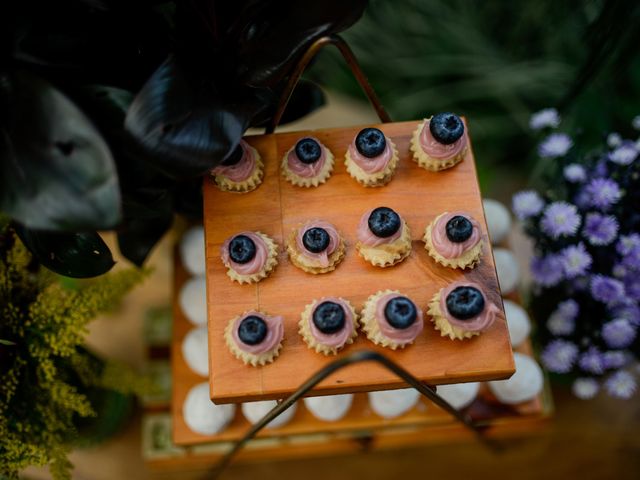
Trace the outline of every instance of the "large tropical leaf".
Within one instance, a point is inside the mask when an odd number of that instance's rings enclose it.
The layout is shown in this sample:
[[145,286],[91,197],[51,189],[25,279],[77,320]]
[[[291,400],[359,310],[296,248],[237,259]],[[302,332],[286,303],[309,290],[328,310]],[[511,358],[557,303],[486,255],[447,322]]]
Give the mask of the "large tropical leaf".
[[32,230],[16,224],[16,232],[22,241],[40,263],[47,268],[61,275],[77,278],[86,278],[100,275],[110,270],[115,263],[108,247],[98,234],[94,232],[78,233],[63,233]]
[[120,199],[116,169],[109,149],[102,137],[85,115],[64,95],[50,84],[25,72],[17,72],[3,76],[0,86],[0,209],[30,228],[49,230],[87,230],[112,228],[120,219]]

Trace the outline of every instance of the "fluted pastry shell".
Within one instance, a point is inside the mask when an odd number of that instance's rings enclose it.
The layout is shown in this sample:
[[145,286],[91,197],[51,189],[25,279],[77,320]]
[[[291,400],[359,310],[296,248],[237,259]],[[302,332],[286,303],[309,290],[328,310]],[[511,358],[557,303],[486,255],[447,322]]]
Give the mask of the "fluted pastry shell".
[[383,267],[388,267],[399,263],[410,255],[412,246],[410,229],[404,220],[402,225],[403,231],[400,237],[391,243],[378,245],[374,247],[365,245],[361,242],[356,242],[356,249],[359,255],[374,266]]
[[265,241],[268,249],[268,256],[265,264],[259,272],[249,275],[243,275],[236,272],[230,265],[226,264],[227,270],[227,274],[232,280],[242,284],[256,283],[269,276],[278,263],[277,257],[278,253],[278,247],[274,240],[273,240],[267,235],[260,232],[254,232],[258,235]]
[[434,324],[436,330],[440,331],[442,337],[446,336],[453,340],[456,339],[463,340],[480,334],[480,332],[468,331],[464,330],[449,323],[441,310],[440,305],[441,291],[434,295],[434,296],[429,304],[427,313],[431,316],[431,319]]
[[262,182],[264,174],[264,165],[258,152],[254,147],[247,145],[247,146],[255,157],[255,167],[250,177],[241,182],[235,182],[223,175],[212,175],[214,182],[220,190],[235,193],[247,193],[257,188]]
[[287,252],[291,261],[295,266],[308,273],[317,274],[327,273],[334,270],[346,255],[346,244],[343,238],[341,237],[338,245],[329,257],[329,265],[325,267],[317,265],[315,261],[304,254],[305,253],[299,251],[296,241],[296,237],[298,229],[296,228],[291,233],[287,239],[286,246]]
[[352,331],[349,337],[343,346],[339,347],[333,347],[320,343],[313,335],[309,324],[312,320],[312,314],[314,307],[318,304],[318,300],[314,299],[310,304],[306,305],[301,315],[301,319],[298,324],[299,329],[299,333],[309,348],[325,355],[335,355],[342,348],[346,345],[352,344],[357,335],[358,316],[355,310],[349,301],[345,299],[343,299],[348,306],[353,316],[353,322]]
[[404,348],[414,342],[403,343],[399,343],[385,336],[380,329],[376,317],[376,309],[378,300],[388,294],[396,294],[400,295],[400,291],[387,289],[376,293],[368,297],[361,312],[360,319],[360,323],[368,339],[375,344],[390,348],[393,350]]
[[448,159],[435,159],[431,157],[422,149],[419,138],[423,128],[426,126],[427,118],[421,122],[413,133],[410,143],[410,149],[413,153],[413,160],[417,162],[419,166],[427,170],[435,172],[450,168],[461,162],[464,158],[469,146],[465,146],[463,150],[458,154]]
[[224,335],[225,342],[232,354],[246,365],[261,366],[271,363],[277,358],[282,347],[282,340],[274,349],[260,354],[253,354],[245,351],[240,348],[235,341],[232,334],[232,331],[235,321],[245,316],[250,312],[246,312],[232,319],[231,319],[225,328]]
[[316,187],[326,182],[331,175],[334,167],[334,156],[330,150],[324,146],[323,147],[325,155],[325,160],[322,168],[318,174],[312,177],[303,177],[298,175],[290,170],[288,164],[288,157],[290,153],[296,147],[293,147],[286,152],[281,162],[281,172],[284,178],[293,185],[303,187]]
[[345,166],[350,176],[366,187],[381,187],[388,183],[392,178],[395,172],[399,158],[396,146],[388,137],[385,137],[387,142],[389,142],[393,153],[391,158],[383,170],[372,174],[368,174],[357,165],[350,155],[350,151],[348,148],[345,156]]
[[446,258],[439,253],[433,244],[432,237],[432,230],[436,223],[446,212],[441,214],[437,217],[426,227],[423,239],[425,243],[425,248],[430,256],[438,263],[446,267],[462,269],[471,269],[476,267],[480,262],[482,254],[482,239],[473,247],[458,257],[450,258]]

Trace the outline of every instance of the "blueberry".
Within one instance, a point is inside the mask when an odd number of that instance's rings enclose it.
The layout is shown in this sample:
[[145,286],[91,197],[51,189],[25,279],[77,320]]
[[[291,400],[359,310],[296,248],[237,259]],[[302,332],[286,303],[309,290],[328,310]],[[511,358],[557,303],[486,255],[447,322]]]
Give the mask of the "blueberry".
[[356,147],[359,153],[368,158],[373,158],[382,154],[386,147],[386,140],[383,132],[376,128],[365,128],[359,132],[356,138]]
[[369,229],[377,236],[381,238],[386,238],[392,236],[400,229],[401,225],[400,216],[393,210],[387,207],[379,207],[374,209],[369,216],[368,223]]
[[229,244],[229,255],[232,261],[239,264],[245,264],[252,260],[256,254],[256,245],[252,239],[245,235],[238,235],[233,238]]
[[330,241],[330,237],[328,233],[325,229],[318,227],[314,227],[305,231],[302,238],[303,244],[307,250],[313,253],[318,253],[324,251],[329,245]]
[[265,338],[267,334],[267,325],[263,319],[254,315],[250,315],[241,320],[238,330],[238,336],[242,342],[248,345],[255,345],[261,343]]
[[485,301],[481,292],[476,288],[468,286],[460,286],[450,292],[446,299],[447,309],[452,316],[460,320],[467,320],[476,316],[482,312],[485,305]]
[[449,240],[455,243],[460,243],[465,241],[471,237],[473,230],[473,226],[469,219],[463,216],[458,215],[451,218],[446,225],[446,234]]
[[326,301],[319,304],[314,311],[312,320],[314,324],[322,333],[329,334],[336,333],[344,327],[345,323],[345,313],[343,307],[337,303],[329,301]]
[[414,303],[409,298],[400,296],[402,297],[396,297],[387,302],[384,310],[384,314],[387,321],[391,326],[397,329],[405,329],[411,326],[417,319],[417,309]]
[[319,143],[315,140],[311,138],[303,138],[297,142],[295,148],[295,152],[298,158],[302,163],[307,164],[312,164],[316,162],[321,156],[321,147]]
[[429,126],[430,131],[434,138],[439,142],[447,145],[456,142],[464,134],[464,125],[461,119],[457,115],[447,112],[434,115],[430,121]]
[[241,145],[238,145],[235,149],[227,158],[222,161],[222,165],[225,166],[231,166],[235,165],[241,161],[244,152]]

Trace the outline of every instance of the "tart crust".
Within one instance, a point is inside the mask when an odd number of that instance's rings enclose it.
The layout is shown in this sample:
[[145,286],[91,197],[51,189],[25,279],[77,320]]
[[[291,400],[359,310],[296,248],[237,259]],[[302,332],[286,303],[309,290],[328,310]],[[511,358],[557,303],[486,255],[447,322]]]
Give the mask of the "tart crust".
[[436,330],[440,331],[441,337],[448,337],[453,340],[457,339],[460,340],[471,338],[480,334],[480,332],[466,331],[449,323],[441,310],[440,305],[441,294],[442,290],[436,293],[429,304],[428,311],[427,313],[429,314]]
[[412,247],[411,240],[411,231],[403,218],[402,223],[403,230],[400,237],[391,243],[378,245],[374,247],[365,245],[361,242],[356,242],[356,249],[359,255],[374,266],[383,267],[388,267],[399,263],[409,256]]
[[298,250],[296,239],[298,229],[304,225],[301,225],[292,231],[287,239],[286,247],[290,260],[295,266],[308,273],[315,274],[321,274],[333,271],[346,255],[346,243],[340,235],[340,240],[338,245],[334,251],[329,257],[329,265],[325,267],[319,265],[315,260],[310,258]]
[[366,187],[380,187],[386,185],[392,178],[395,172],[399,160],[398,151],[392,140],[385,136],[386,141],[390,144],[393,153],[391,159],[382,171],[371,174],[367,173],[359,167],[351,157],[349,148],[345,155],[345,166],[350,176]]
[[425,248],[430,256],[438,263],[446,267],[462,269],[473,269],[479,264],[482,254],[482,239],[473,247],[458,257],[451,258],[447,258],[439,254],[432,241],[432,231],[434,226],[441,217],[447,214],[447,212],[441,214],[437,217],[426,227],[423,239],[425,243]]
[[413,133],[410,143],[410,149],[413,153],[413,160],[418,163],[419,166],[426,169],[426,170],[436,172],[450,168],[461,162],[464,158],[469,147],[466,144],[461,152],[453,157],[446,159],[435,159],[429,156],[421,147],[419,138],[423,128],[425,128],[428,119],[424,119],[422,123],[421,122]]
[[235,322],[246,315],[251,312],[246,312],[232,319],[231,319],[225,328],[224,335],[225,342],[232,354],[246,365],[261,366],[271,363],[278,357],[282,346],[282,341],[273,349],[258,355],[247,352],[243,350],[238,346],[233,338],[232,331]]
[[255,167],[250,177],[241,182],[235,182],[222,175],[212,175],[214,182],[220,190],[235,193],[247,193],[257,188],[262,182],[264,174],[264,165],[258,152],[254,147],[247,145],[247,146],[255,157]]
[[310,304],[306,305],[301,315],[301,319],[298,324],[299,328],[299,333],[309,348],[325,355],[335,355],[340,349],[349,344],[352,344],[357,335],[358,316],[355,310],[349,301],[345,299],[342,299],[348,306],[353,316],[353,321],[352,330],[349,337],[343,346],[339,347],[333,347],[320,343],[313,335],[309,324],[312,320],[312,313],[319,300],[313,300]]
[[241,284],[245,284],[256,283],[265,278],[272,272],[278,263],[277,257],[278,253],[277,243],[268,236],[260,232],[254,232],[262,238],[267,246],[268,252],[268,256],[264,266],[259,272],[249,275],[243,275],[236,272],[230,265],[225,263],[227,270],[227,274],[232,280]]
[[360,322],[363,330],[366,334],[367,338],[375,344],[395,350],[399,348],[401,349],[413,343],[413,341],[406,343],[398,343],[384,335],[380,329],[376,317],[376,309],[378,300],[388,294],[396,294],[400,295],[400,291],[387,289],[383,291],[379,291],[373,295],[369,296],[363,307],[360,318]]
[[298,175],[290,170],[288,164],[288,156],[295,148],[295,146],[288,150],[285,154],[281,162],[281,172],[284,178],[293,185],[303,187],[316,187],[326,182],[331,175],[334,167],[334,156],[330,150],[323,145],[320,147],[324,149],[325,157],[324,165],[318,174],[312,177],[303,177]]

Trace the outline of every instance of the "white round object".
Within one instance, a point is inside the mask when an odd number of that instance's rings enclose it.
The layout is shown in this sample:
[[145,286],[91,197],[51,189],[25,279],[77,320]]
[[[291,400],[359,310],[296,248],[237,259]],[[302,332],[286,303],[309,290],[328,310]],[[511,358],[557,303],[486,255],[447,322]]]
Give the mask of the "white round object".
[[498,244],[504,240],[511,229],[512,222],[509,211],[505,205],[493,199],[483,199],[483,205],[491,242],[493,245]]
[[[255,424],[259,421],[270,411],[277,405],[277,401],[273,400],[262,401],[243,403],[242,406],[242,412],[245,417],[251,424]],[[286,424],[293,418],[297,408],[297,404],[295,403],[288,408],[267,425],[268,428],[277,428]]]
[[197,433],[204,435],[213,435],[220,432],[230,423],[234,416],[236,408],[234,404],[217,405],[212,402],[209,397],[209,386],[208,382],[204,382],[197,385],[190,390],[183,405],[183,415],[185,422],[190,429]]
[[505,312],[511,343],[513,347],[517,347],[529,336],[531,329],[531,324],[530,319],[526,311],[521,306],[514,302],[506,299],[503,301]]
[[192,328],[184,338],[182,344],[182,355],[188,365],[193,371],[202,376],[208,377],[208,340],[207,327]]
[[206,325],[207,321],[206,294],[206,283],[204,275],[190,279],[183,285],[179,295],[179,303],[183,312],[189,321],[195,325]]
[[397,417],[403,414],[412,408],[417,403],[420,393],[413,388],[408,388],[404,389],[384,391],[369,392],[368,395],[370,405],[374,412],[380,416],[389,419]]
[[304,402],[307,409],[318,419],[326,421],[336,421],[344,417],[350,408],[353,398],[353,394],[343,394],[339,395],[333,395],[318,397],[310,397],[304,398]]
[[497,381],[488,382],[489,387],[499,401],[506,404],[515,404],[530,400],[540,393],[543,387],[543,374],[539,365],[530,357],[515,351],[514,356],[516,371],[510,379]]
[[501,291],[503,295],[509,294],[515,290],[519,283],[520,279],[520,269],[515,257],[511,251],[503,248],[495,248],[493,251],[496,268]]
[[200,275],[204,275],[206,270],[205,259],[205,243],[204,230],[203,226],[195,226],[186,231],[181,240],[179,248],[182,262],[185,268],[190,274],[195,276]]
[[480,386],[479,382],[467,382],[469,383],[464,383],[445,385],[438,385],[436,392],[456,409],[461,409],[470,405],[475,399],[477,397]]

